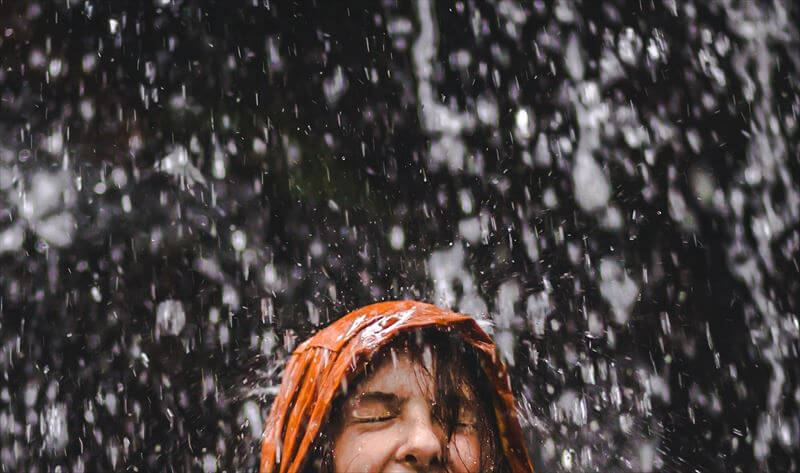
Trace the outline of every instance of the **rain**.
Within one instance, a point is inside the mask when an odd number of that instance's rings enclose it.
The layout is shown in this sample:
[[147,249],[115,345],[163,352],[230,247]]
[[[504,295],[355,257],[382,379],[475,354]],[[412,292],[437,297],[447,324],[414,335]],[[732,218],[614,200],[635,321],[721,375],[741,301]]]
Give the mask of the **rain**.
[[800,11],[793,1],[559,0],[317,2],[154,0],[133,3],[95,0],[26,0],[0,4],[0,471],[63,472],[120,471],[256,471],[263,425],[289,353],[315,331],[349,311],[379,300],[418,299],[470,314],[493,335],[511,374],[519,412],[537,472],[798,472],[800,468]]

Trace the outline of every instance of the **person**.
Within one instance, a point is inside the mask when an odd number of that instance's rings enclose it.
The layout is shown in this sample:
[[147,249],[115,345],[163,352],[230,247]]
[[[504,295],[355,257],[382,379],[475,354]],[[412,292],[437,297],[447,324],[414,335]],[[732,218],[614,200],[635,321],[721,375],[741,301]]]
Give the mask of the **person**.
[[340,318],[298,346],[287,363],[282,382],[267,419],[261,445],[260,473],[385,473],[389,472],[472,473],[533,473],[533,467],[523,439],[508,375],[491,339],[471,317],[417,301],[394,301],[369,305]]

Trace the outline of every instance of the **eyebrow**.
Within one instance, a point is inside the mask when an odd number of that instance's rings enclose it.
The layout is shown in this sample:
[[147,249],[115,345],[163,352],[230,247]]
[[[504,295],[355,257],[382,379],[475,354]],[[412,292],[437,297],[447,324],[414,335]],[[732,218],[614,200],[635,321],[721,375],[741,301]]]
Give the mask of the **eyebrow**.
[[403,400],[396,395],[397,394],[378,391],[370,391],[359,394],[356,398],[356,401],[376,401],[389,403],[394,404],[399,404]]

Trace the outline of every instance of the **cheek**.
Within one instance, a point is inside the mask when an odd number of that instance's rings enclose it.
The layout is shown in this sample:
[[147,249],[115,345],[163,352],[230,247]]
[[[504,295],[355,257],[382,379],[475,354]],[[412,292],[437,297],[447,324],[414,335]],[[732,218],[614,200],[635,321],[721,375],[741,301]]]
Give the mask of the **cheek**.
[[455,433],[451,439],[449,447],[450,463],[453,468],[454,473],[478,473],[480,465],[480,442],[476,432],[468,433]]
[[384,431],[366,432],[351,428],[345,428],[334,443],[333,452],[334,473],[378,473],[391,460],[394,442],[391,432]]

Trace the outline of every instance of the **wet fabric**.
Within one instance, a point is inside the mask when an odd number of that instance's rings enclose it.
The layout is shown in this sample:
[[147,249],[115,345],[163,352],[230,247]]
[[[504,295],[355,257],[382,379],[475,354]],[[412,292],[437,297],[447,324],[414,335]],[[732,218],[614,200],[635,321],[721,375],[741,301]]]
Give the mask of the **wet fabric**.
[[500,441],[512,473],[532,473],[533,469],[523,438],[506,369],[496,353],[495,346],[490,337],[481,329],[473,318],[428,304],[412,301],[396,301],[373,304],[349,313],[298,346],[286,366],[280,390],[272,406],[263,434],[260,465],[260,473],[299,473],[324,422],[343,380],[348,380],[385,345],[401,332],[423,328],[445,329],[459,336],[478,353],[484,374],[493,393],[493,405]]

